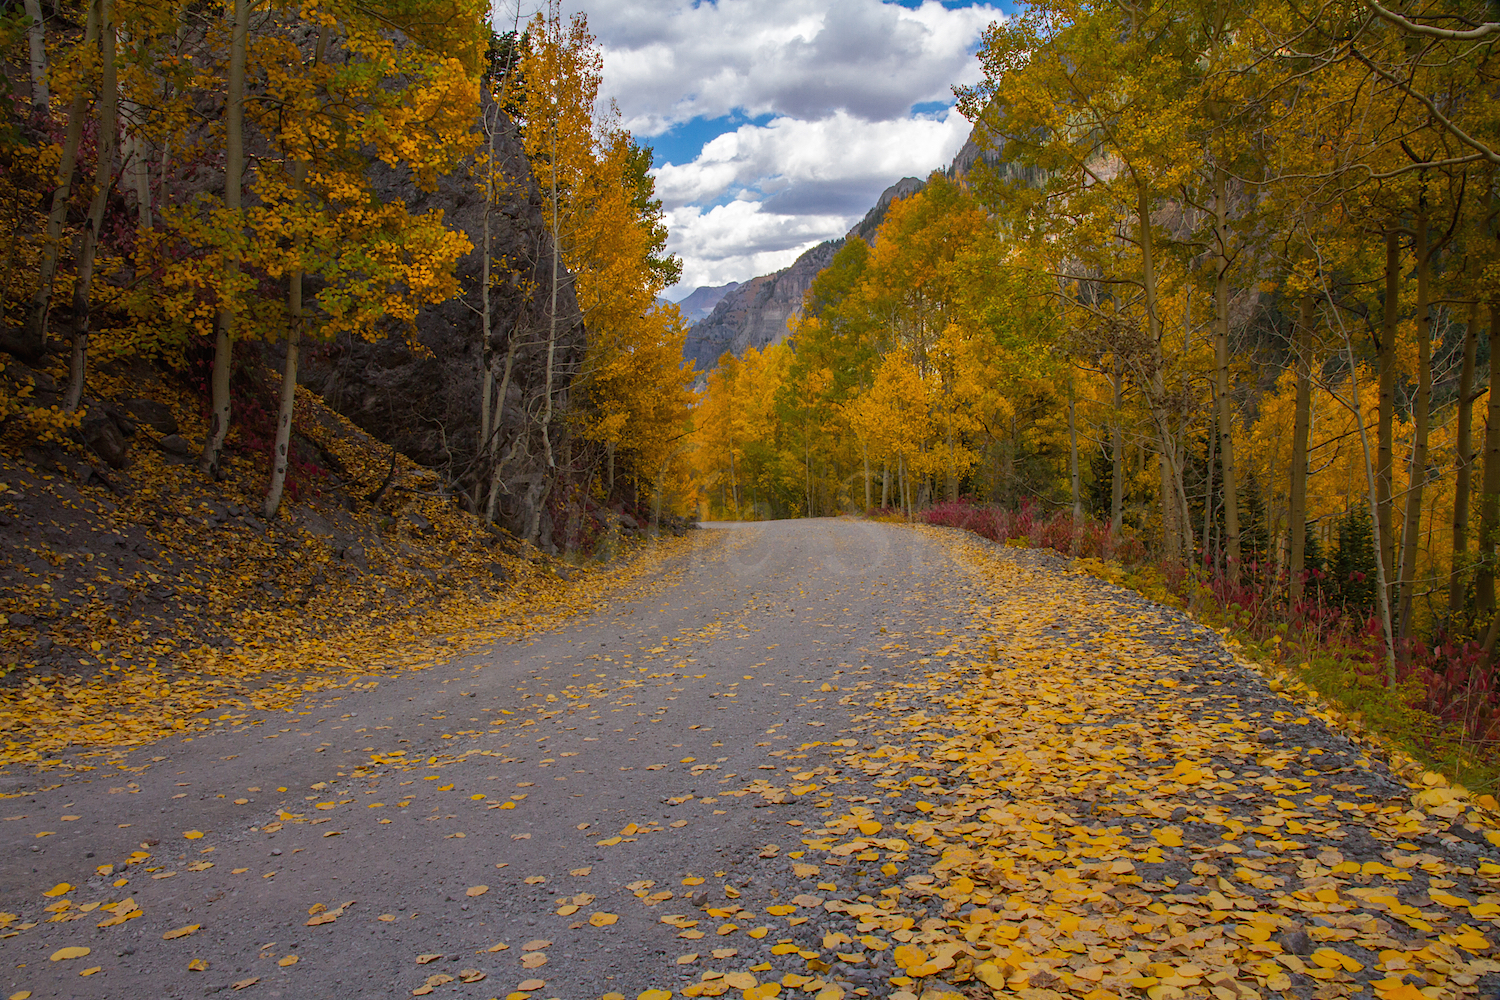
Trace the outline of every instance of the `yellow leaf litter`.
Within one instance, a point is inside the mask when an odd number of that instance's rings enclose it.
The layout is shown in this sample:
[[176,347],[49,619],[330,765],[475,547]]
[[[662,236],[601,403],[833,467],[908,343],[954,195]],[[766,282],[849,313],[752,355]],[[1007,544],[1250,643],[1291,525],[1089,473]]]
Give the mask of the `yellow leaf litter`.
[[[295,611],[283,610],[279,628],[261,630],[272,642],[251,634],[233,648],[145,649],[106,663],[100,672],[86,678],[34,679],[0,694],[0,767],[20,763],[43,767],[74,767],[54,755],[71,751],[86,756],[109,756],[171,736],[188,738],[208,728],[253,724],[253,713],[285,709],[310,694],[353,686],[374,687],[387,672],[426,669],[485,645],[556,628],[566,617],[627,598],[630,588],[650,585],[663,564],[692,543],[688,538],[660,539],[635,557],[565,582],[544,567],[521,560],[509,561],[516,580],[499,599],[454,592],[439,602],[367,617],[361,614],[319,636],[296,626]],[[243,616],[225,611],[229,621]]]
[[1500,909],[1500,853],[1489,843],[1498,817],[1437,775],[1422,775],[1399,757],[1391,761],[1403,778],[1376,772],[1375,749],[1324,727],[1327,714],[1282,700],[1261,682],[1218,660],[1208,631],[1057,565],[935,532],[950,545],[969,579],[988,591],[980,628],[933,639],[927,676],[901,688],[861,685],[876,712],[864,718],[883,745],[842,757],[893,795],[917,796],[914,820],[892,822],[903,839],[882,840],[874,810],[863,805],[804,834],[810,853],[904,861],[913,841],[932,857],[930,868],[857,903],[827,903],[896,939],[891,996],[946,995],[942,981],[1001,996],[1245,1000],[1284,994],[1319,997],[1438,998],[1474,994],[1482,977],[1500,972],[1495,950]]

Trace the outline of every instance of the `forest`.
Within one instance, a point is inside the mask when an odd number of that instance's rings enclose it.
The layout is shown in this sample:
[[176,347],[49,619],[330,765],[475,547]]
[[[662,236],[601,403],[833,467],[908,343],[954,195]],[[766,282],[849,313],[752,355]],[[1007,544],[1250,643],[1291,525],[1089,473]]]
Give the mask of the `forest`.
[[1427,3],[1391,9],[1372,2],[1301,4],[1175,0],[1157,4],[1043,2],[987,31],[981,52],[984,81],[955,91],[987,155],[970,172],[935,172],[922,191],[893,205],[872,244],[851,238],[812,286],[785,343],[723,362],[710,374],[697,425],[697,459],[712,510],[735,518],[873,510],[948,523],[973,521],[975,505],[996,505],[996,538],[1044,534],[1066,553],[1111,556],[1135,551],[1176,577],[1215,582],[1221,595],[1273,594],[1276,620],[1330,618],[1357,635],[1369,622],[1387,653],[1415,640],[1475,639],[1489,655],[1496,641],[1495,549],[1500,536],[1500,400],[1490,395],[1500,358],[1492,348],[1500,299],[1498,9],[1487,3]]
[[233,0],[220,4],[131,0],[25,0],[0,7],[0,225],[6,233],[0,307],[0,432],[13,455],[31,445],[118,452],[101,443],[135,421],[109,418],[144,370],[166,378],[198,401],[164,451],[190,460],[206,479],[246,483],[268,519],[315,457],[298,431],[299,395],[311,391],[392,448],[438,470],[441,494],[546,550],[586,545],[615,510],[650,510],[683,467],[680,452],[690,399],[679,316],[656,295],[677,279],[645,150],[611,115],[596,113],[602,57],[582,15],[567,20],[555,8],[493,28],[493,11],[475,0]]

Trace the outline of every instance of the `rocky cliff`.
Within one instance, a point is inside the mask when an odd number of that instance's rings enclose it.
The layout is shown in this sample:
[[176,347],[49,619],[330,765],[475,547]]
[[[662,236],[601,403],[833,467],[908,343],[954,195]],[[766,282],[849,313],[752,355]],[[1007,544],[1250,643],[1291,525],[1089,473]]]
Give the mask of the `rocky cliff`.
[[676,303],[685,322],[690,324],[698,322],[708,317],[725,295],[739,287],[739,282],[732,281],[722,286],[700,286],[687,296]]
[[803,253],[792,265],[775,273],[754,278],[740,285],[724,296],[709,316],[692,327],[684,343],[684,356],[693,362],[699,372],[716,367],[720,355],[727,351],[737,356],[750,347],[762,349],[787,337],[787,320],[800,308],[803,296],[816,274],[829,264],[843,241],[835,240],[822,243]]
[[[904,177],[886,189],[863,218],[842,239],[826,242],[804,253],[788,269],[751,279],[727,294],[707,317],[698,321],[689,331],[683,352],[700,373],[716,366],[719,357],[726,349],[737,356],[750,346],[760,349],[785,337],[787,320],[800,308],[802,296],[818,271],[827,265],[844,241],[858,237],[872,244],[892,202],[924,190],[926,181],[913,177]],[[1018,171],[1006,162],[1001,152],[985,146],[972,134],[944,172],[951,179],[964,178],[981,162],[999,173],[1002,179],[1034,180],[1032,173]]]
[[[407,172],[374,167],[377,191],[384,199],[405,199],[413,214],[439,208],[450,226],[466,233],[475,249],[458,263],[461,297],[423,310],[416,321],[418,342],[411,345],[401,333],[373,343],[347,338],[307,359],[300,380],[368,432],[443,475],[452,488],[468,494],[476,482],[488,483],[486,458],[479,451],[483,366],[486,360],[480,304],[484,211],[482,195],[462,173],[442,179],[434,193],[419,191]],[[491,294],[492,328],[488,359],[498,378],[512,341],[515,355],[499,433],[499,452],[503,464],[497,521],[517,535],[543,542],[552,535],[547,499],[558,470],[547,468],[538,417],[544,408],[550,316],[551,246],[539,193],[514,128],[504,126],[496,155],[503,174],[496,187],[509,196],[489,218],[496,258],[504,257],[512,273],[498,275]],[[582,365],[586,332],[567,274],[560,281],[553,380],[555,414],[550,439],[557,463],[566,449],[565,415],[570,381]]]

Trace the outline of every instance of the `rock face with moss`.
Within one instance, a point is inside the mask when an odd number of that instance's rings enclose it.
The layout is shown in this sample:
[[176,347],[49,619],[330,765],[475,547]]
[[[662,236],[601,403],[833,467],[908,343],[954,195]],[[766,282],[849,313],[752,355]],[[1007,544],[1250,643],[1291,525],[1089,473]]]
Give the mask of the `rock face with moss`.
[[[373,167],[377,192],[384,198],[405,200],[414,214],[440,208],[448,225],[466,234],[474,249],[458,263],[461,297],[421,310],[413,343],[400,330],[374,343],[346,338],[314,353],[303,367],[301,381],[370,433],[441,474],[449,489],[467,499],[477,482],[489,482],[489,463],[479,444],[483,370],[487,355],[499,381],[507,352],[514,344],[514,358],[497,441],[502,476],[496,521],[516,535],[543,543],[552,535],[549,498],[559,469],[547,466],[541,424],[545,408],[552,297],[552,245],[544,214],[544,197],[535,184],[526,157],[507,118],[497,139],[497,190],[505,193],[488,217],[494,254],[509,266],[491,276],[491,343],[485,352],[482,313],[482,254],[485,220],[483,192],[469,176],[443,177],[434,192],[420,191],[407,172]],[[559,460],[566,447],[566,414],[570,385],[582,366],[586,334],[567,271],[560,268],[552,368],[553,408],[550,442]]]

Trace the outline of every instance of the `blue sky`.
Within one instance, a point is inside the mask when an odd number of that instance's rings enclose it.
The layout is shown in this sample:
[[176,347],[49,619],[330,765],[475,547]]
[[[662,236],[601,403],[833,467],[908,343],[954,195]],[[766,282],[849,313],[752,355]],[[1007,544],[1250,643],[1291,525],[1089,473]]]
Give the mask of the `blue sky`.
[[658,194],[666,207],[671,250],[684,259],[684,280],[666,296],[679,299],[699,285],[739,281],[786,266],[806,248],[844,233],[891,183],[947,164],[969,133],[969,124],[952,109],[951,86],[979,78],[975,51],[985,26],[1009,12],[1011,3],[855,0],[615,0],[585,8],[604,55],[603,101],[614,101],[624,123],[642,143],[653,147]]

